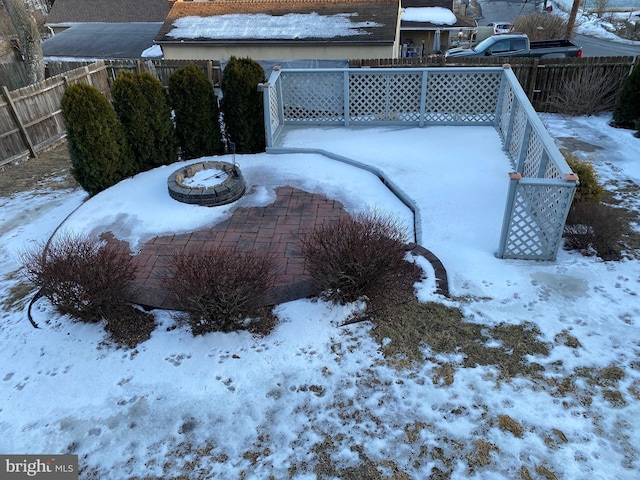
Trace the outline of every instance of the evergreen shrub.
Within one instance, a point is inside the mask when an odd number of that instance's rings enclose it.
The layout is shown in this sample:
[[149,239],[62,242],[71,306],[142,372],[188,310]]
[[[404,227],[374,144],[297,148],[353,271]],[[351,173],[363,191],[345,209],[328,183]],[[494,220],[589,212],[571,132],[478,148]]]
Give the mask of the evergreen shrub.
[[171,110],[163,85],[154,76],[147,72],[137,75],[130,72],[122,72],[114,82],[111,89],[114,107],[122,125],[132,152],[137,171],[145,171],[163,165],[174,163],[177,159],[177,147],[171,115]]
[[575,154],[563,151],[566,161],[574,173],[578,174],[579,182],[566,222],[563,235],[565,239],[565,248],[569,250],[577,250],[586,255],[596,255],[605,260],[617,260],[621,258],[621,240],[626,231],[626,226],[620,209],[603,203],[602,199],[604,191],[593,166],[590,162],[579,160]]
[[213,87],[205,75],[193,62],[189,65],[174,72],[169,79],[169,89],[170,103],[173,108],[175,125],[178,142],[183,160],[218,154],[224,152],[219,119],[219,111],[217,101]]
[[613,112],[613,122],[615,126],[619,127],[632,129],[636,127],[636,123],[640,118],[640,65],[637,65],[629,76],[624,80],[621,91],[617,99]]
[[131,152],[127,143],[124,132],[116,113],[109,101],[99,90],[92,86],[84,84],[75,84],[68,87],[61,100],[61,108],[67,131],[67,142],[72,163],[72,175],[91,196],[135,173]]
[[236,151],[240,153],[255,153],[265,151],[265,140],[263,94],[257,90],[257,84],[265,82],[265,73],[261,66],[250,58],[237,58],[232,56],[224,69],[221,86],[223,94],[222,107],[226,133],[230,141],[235,143]]
[[597,174],[591,162],[581,160],[574,154],[563,150],[563,154],[567,163],[573,172],[577,174],[579,178],[579,185],[577,186],[574,198],[574,202],[588,201],[599,202],[603,193],[603,188],[599,181]]
[[323,225],[302,238],[302,253],[311,276],[316,284],[328,299],[341,303],[356,301],[363,296],[372,296],[385,287],[390,280],[396,277],[396,272],[404,268],[403,264],[406,242],[406,232],[397,219],[374,212],[367,212],[351,217],[346,215],[337,220]]

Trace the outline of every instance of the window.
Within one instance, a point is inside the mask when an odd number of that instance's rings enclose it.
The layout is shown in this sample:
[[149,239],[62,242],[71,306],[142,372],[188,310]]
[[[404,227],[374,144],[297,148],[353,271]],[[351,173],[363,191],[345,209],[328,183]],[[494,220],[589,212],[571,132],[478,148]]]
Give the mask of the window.
[[500,40],[502,41],[497,41],[489,50],[490,53],[494,54],[499,53],[506,52],[510,51],[510,41],[508,40]]
[[524,38],[518,38],[512,40],[512,46],[511,50],[514,51],[525,50],[526,48],[526,42]]

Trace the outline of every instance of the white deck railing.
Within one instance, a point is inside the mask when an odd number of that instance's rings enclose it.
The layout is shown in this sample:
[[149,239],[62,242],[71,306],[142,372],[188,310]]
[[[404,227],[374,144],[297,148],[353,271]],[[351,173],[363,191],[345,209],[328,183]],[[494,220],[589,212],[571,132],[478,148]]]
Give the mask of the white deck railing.
[[343,126],[386,125],[427,127],[431,125],[484,125],[494,127],[500,136],[513,168],[497,255],[501,258],[554,260],[560,247],[564,225],[575,191],[577,180],[538,117],[510,68],[506,67],[394,69],[274,69],[267,83],[263,84],[267,151],[277,146],[283,128],[289,125]]

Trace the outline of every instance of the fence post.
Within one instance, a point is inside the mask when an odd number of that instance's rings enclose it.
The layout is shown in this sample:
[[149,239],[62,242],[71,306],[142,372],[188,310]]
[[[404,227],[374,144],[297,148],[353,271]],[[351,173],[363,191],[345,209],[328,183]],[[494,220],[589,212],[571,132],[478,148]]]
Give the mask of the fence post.
[[270,84],[268,81],[257,85],[258,91],[263,93],[263,108],[265,129],[265,133],[266,147],[268,148],[273,146],[273,135],[271,118],[270,99]]
[[19,115],[14,103],[6,86],[2,86],[2,91],[5,98],[12,114],[26,143],[27,143],[29,150],[33,157],[37,158],[37,154],[26,129]]
[[426,117],[426,109],[428,90],[427,92],[428,74],[428,70],[424,69],[422,72],[421,80],[420,113],[419,126],[424,128]]
[[343,102],[344,102],[343,106],[344,114],[344,126],[347,127],[350,125],[350,97],[349,93],[350,73],[349,69],[344,71],[343,78]]
[[213,65],[211,60],[208,60],[206,65],[207,67],[207,74],[209,82],[213,85],[215,85],[215,80],[213,74]]
[[516,165],[516,172],[524,172],[524,165],[527,152],[529,144],[531,132],[532,130],[531,123],[527,120],[524,130],[521,143],[519,147],[517,158],[512,159]]
[[506,206],[503,218],[503,222],[499,244],[497,254],[496,252],[496,257],[501,259],[505,258],[506,247],[509,239],[511,223],[515,206],[515,201],[516,193],[519,183],[522,178],[521,174],[516,172],[510,172],[509,177],[510,181],[508,190],[508,194],[506,202]]
[[532,67],[532,71],[530,72],[528,84],[527,95],[528,99],[533,105],[533,95],[535,92],[535,84],[537,79],[537,75],[539,66],[539,58],[535,57]]

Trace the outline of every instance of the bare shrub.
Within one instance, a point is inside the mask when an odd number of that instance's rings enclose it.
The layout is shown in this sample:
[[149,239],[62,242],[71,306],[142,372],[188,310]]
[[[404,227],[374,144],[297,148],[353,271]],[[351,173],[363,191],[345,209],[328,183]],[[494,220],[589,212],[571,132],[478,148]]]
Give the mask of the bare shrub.
[[273,285],[275,277],[272,271],[273,259],[271,255],[256,251],[241,251],[235,248],[217,247],[202,251],[177,252],[173,255],[168,266],[168,274],[164,281],[164,285],[188,315],[188,320],[194,335],[217,331],[227,332],[248,327],[245,321],[248,317],[257,315],[266,302],[268,289]]
[[23,253],[21,259],[27,278],[40,289],[42,293],[60,313],[67,314],[76,319],[88,322],[96,322],[114,317],[133,296],[136,267],[128,253],[96,238],[88,236],[67,234],[54,239],[49,245],[40,245]]
[[565,243],[565,248],[580,251],[585,255],[596,255],[605,260],[619,260],[621,256],[621,241],[626,229],[620,209],[602,203],[589,201],[579,201],[573,203],[568,216],[564,231]]
[[558,15],[551,15],[544,13],[534,13],[518,16],[514,21],[513,31],[516,32],[526,33],[530,40],[533,41],[557,39],[561,39],[565,38],[567,30],[567,21],[562,17]]
[[604,14],[610,9],[610,1],[608,0],[593,0],[593,10],[596,14],[598,18],[603,18]]
[[631,40],[640,41],[640,22],[625,20],[617,22],[610,20],[610,23],[616,23],[616,35],[622,38]]
[[132,305],[123,305],[109,312],[109,316],[106,323],[105,329],[116,343],[132,348],[144,341],[148,340],[156,326],[153,315],[139,309]]
[[552,94],[547,102],[547,111],[558,113],[571,116],[592,115],[606,111],[612,111],[624,81],[628,72],[599,67],[593,64],[580,68],[573,69],[573,74],[568,78],[562,80],[558,90]]
[[371,294],[383,285],[401,268],[405,253],[406,231],[397,219],[374,212],[358,214],[354,217],[344,216],[338,220],[324,225],[313,232],[304,236],[302,240],[302,253],[312,278],[329,299],[343,303],[354,301],[362,296]]

